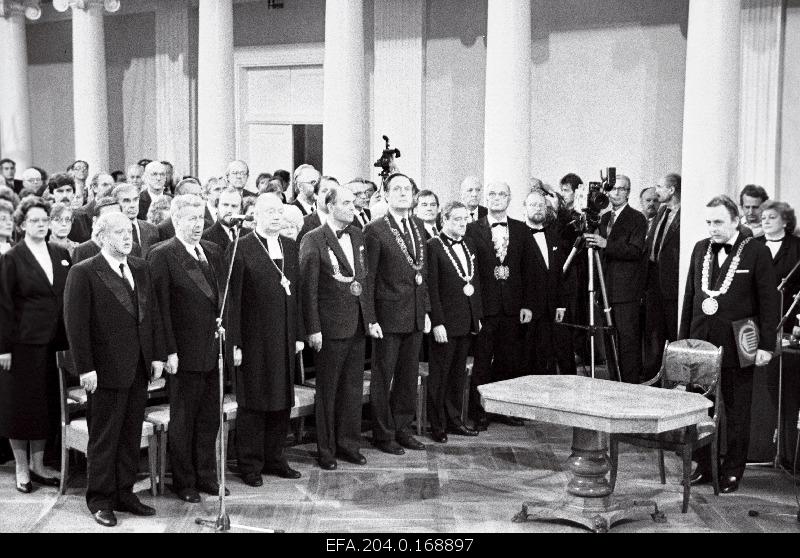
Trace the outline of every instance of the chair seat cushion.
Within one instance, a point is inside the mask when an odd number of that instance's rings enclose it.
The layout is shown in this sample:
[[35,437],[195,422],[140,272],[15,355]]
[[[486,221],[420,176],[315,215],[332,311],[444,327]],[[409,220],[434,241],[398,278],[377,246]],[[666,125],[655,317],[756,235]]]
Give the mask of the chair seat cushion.
[[295,418],[309,416],[314,413],[315,397],[316,391],[314,388],[305,386],[295,386],[295,401],[290,413],[290,418]]
[[159,427],[163,430],[167,430],[170,420],[170,408],[169,404],[162,404],[158,405],[147,407],[145,411],[145,421],[151,423],[157,427]]

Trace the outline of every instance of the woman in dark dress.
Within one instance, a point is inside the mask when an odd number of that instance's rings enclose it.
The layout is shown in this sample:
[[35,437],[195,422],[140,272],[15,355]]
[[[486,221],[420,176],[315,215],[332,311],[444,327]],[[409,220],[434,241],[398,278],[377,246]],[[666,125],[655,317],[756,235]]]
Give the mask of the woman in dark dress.
[[[765,242],[772,254],[776,279],[779,284],[788,276],[800,259],[800,238],[794,235],[797,222],[794,209],[786,203],[774,200],[768,200],[761,205],[761,219],[764,235],[756,239]],[[786,284],[784,292],[784,302],[782,310],[782,316],[788,311],[794,297],[800,289],[800,271],[798,269]],[[795,317],[786,321],[783,331],[790,334],[793,326],[798,325]]]
[[26,493],[32,490],[31,481],[50,486],[58,486],[57,473],[44,467],[43,460],[45,441],[58,423],[58,407],[51,404],[58,399],[58,380],[56,365],[56,352],[67,348],[63,319],[63,293],[70,261],[67,251],[60,247],[50,245],[45,241],[50,223],[49,204],[40,198],[32,196],[22,201],[15,212],[15,224],[26,235],[0,259],[0,435],[9,439],[16,463],[16,486],[19,491]]

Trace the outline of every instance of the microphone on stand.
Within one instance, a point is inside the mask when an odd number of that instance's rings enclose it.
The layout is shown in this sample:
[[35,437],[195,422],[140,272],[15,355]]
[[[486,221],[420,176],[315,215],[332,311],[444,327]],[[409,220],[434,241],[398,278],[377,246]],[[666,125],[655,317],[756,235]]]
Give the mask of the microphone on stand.
[[800,266],[800,259],[788,274],[783,279],[778,287],[779,292],[785,289],[787,283],[797,271]]

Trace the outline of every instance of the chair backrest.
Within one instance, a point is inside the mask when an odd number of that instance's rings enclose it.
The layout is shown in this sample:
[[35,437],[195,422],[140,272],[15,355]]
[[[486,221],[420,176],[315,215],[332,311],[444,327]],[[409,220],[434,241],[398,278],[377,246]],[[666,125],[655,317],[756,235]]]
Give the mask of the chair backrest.
[[707,394],[717,386],[721,372],[722,354],[722,348],[705,341],[694,339],[685,339],[669,343],[666,347],[664,354],[662,368],[662,386],[671,388],[680,385],[687,386],[692,385],[700,387]]
[[56,354],[59,379],[60,409],[60,415],[62,427],[66,426],[70,421],[68,405],[68,378],[73,374],[74,368],[73,360],[69,351],[60,351]]

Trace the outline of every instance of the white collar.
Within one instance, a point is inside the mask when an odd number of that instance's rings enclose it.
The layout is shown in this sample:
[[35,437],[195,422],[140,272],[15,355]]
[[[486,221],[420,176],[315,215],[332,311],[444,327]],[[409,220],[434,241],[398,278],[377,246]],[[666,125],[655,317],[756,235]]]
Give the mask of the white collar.
[[111,268],[116,272],[119,270],[119,264],[125,264],[128,268],[127,257],[120,259],[113,256],[105,251],[102,248],[100,252]]
[[508,220],[508,216],[506,215],[502,220],[498,220],[494,219],[492,215],[490,213],[488,214],[487,215],[487,219],[488,223],[490,226],[495,223],[506,223],[507,225]]
[[201,249],[199,242],[195,245],[190,245],[177,235],[176,237],[180,243],[184,246],[187,251],[192,257],[196,259],[197,255],[195,251],[195,246]]
[[626,203],[622,205],[619,209],[612,209],[612,210],[615,214],[615,218],[618,218],[620,214],[628,205],[627,201]]

